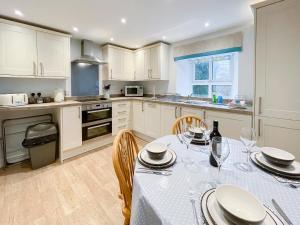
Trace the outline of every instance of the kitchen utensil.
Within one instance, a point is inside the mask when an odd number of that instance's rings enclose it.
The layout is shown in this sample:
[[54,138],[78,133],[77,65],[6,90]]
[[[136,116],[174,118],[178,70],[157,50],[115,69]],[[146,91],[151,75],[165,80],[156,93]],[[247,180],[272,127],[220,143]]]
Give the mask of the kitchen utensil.
[[293,225],[293,224],[289,218],[288,217],[283,210],[276,201],[275,199],[272,199],[272,203],[277,212],[278,212],[287,223],[289,225]]

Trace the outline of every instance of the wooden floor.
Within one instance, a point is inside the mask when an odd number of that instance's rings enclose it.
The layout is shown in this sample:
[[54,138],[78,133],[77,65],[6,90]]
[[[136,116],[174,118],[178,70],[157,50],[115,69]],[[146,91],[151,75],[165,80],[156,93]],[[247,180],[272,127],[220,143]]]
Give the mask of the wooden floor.
[[63,164],[57,163],[48,166],[37,170],[31,170],[27,162],[25,163],[10,167],[4,171],[0,171],[0,225],[63,225],[119,225],[123,224],[123,217],[121,211],[121,201],[117,198],[118,188],[118,183],[113,169],[112,160],[112,146],[106,146],[104,149],[98,150],[65,162]]

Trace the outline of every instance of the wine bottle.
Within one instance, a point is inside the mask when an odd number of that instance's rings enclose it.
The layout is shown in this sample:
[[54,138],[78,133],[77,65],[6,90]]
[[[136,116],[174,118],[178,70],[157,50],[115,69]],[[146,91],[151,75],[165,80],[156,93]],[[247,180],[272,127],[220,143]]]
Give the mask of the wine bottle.
[[[215,120],[213,122],[213,130],[210,134],[210,140],[213,141],[211,140],[215,137],[222,137],[218,129],[218,122],[219,121]],[[212,154],[211,152],[209,160],[211,165],[215,167],[218,167],[218,165],[213,155]]]

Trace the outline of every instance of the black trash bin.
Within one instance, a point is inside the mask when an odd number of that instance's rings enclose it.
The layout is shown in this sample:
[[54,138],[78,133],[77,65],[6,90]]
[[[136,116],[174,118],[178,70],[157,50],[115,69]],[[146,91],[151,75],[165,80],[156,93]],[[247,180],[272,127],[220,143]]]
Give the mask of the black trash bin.
[[24,147],[29,149],[29,152],[31,160],[32,169],[36,169],[50,164],[55,161],[56,157],[56,148],[57,144],[56,144],[58,137],[57,126],[53,123],[42,123],[27,127],[25,138],[22,143]]

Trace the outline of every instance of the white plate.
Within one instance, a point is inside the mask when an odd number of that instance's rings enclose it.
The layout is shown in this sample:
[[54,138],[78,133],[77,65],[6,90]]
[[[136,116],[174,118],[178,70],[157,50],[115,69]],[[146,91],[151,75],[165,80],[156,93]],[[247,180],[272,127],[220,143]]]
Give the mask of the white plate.
[[266,171],[282,177],[287,178],[299,180],[300,178],[300,176],[294,175],[288,175],[281,172],[276,171],[267,167],[259,162],[258,161],[256,158],[256,154],[258,154],[258,152],[254,152],[250,154],[251,161],[256,165],[262,169]]
[[140,151],[138,154],[138,160],[140,164],[146,167],[154,169],[160,169],[167,168],[173,165],[176,161],[177,157],[175,152],[169,149],[168,148],[169,153],[170,151],[172,155],[172,159],[169,163],[162,165],[152,165],[145,162],[141,159],[141,155],[142,151],[146,151],[144,150]]
[[281,166],[276,165],[271,163],[267,160],[265,158],[262,154],[263,153],[257,153],[255,156],[257,161],[261,164],[270,169],[277,172],[288,175],[296,176],[300,176],[300,163],[296,161],[294,161],[291,165],[283,167]]
[[167,151],[162,159],[157,159],[159,160],[153,159],[151,159],[147,151],[147,149],[145,149],[141,151],[140,157],[142,160],[143,161],[148,164],[155,165],[163,165],[168,163],[172,160],[173,156],[171,152],[168,149]]
[[289,164],[291,163],[295,160],[295,156],[288,152],[280,149],[269,147],[263,147],[262,150],[262,154],[268,159],[277,163],[282,164],[280,163],[287,164],[285,163]]
[[156,154],[162,153],[166,151],[167,151],[167,146],[165,144],[159,143],[153,142],[155,143],[151,143],[145,146],[145,148],[148,152]]
[[216,189],[215,193],[216,199],[223,211],[231,217],[236,218],[239,220],[251,223],[258,223],[264,220],[265,216],[266,216],[266,212],[262,204],[258,201],[256,197],[249,192],[239,187],[232,185],[221,185]]
[[[205,193],[202,196],[200,204],[201,204],[201,209],[203,216],[205,220],[208,225],[231,225],[235,223],[230,222],[223,214],[214,197],[215,189],[210,189],[212,190],[209,190]],[[267,215],[265,219],[260,225],[284,225],[284,223],[273,213],[267,208],[265,206],[265,209],[267,213]],[[243,224],[238,224],[241,225]]]

